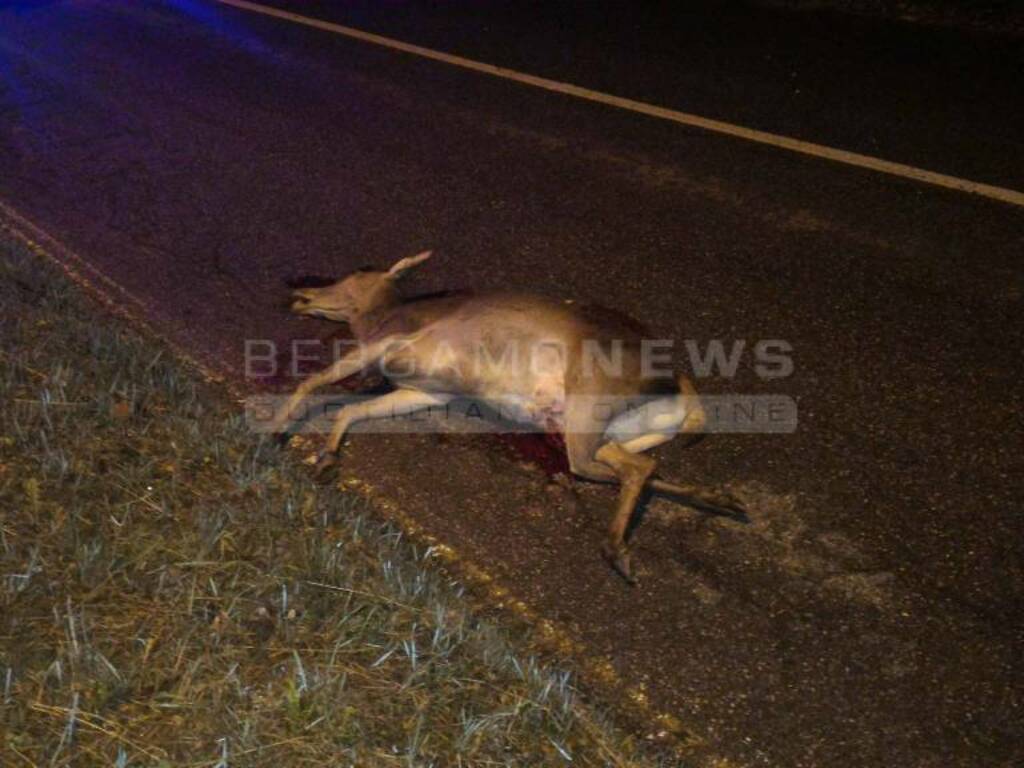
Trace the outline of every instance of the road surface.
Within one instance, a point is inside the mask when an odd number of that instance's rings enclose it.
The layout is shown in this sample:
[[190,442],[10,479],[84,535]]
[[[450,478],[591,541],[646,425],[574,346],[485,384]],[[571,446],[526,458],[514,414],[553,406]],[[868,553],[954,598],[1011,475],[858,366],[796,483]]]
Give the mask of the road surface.
[[[587,102],[213,2],[110,2],[63,0],[0,6],[0,200],[59,241],[105,280],[106,290],[206,364],[254,391],[266,383],[242,379],[244,340],[327,336],[333,329],[287,316],[287,284],[434,249],[435,257],[410,282],[410,291],[515,289],[616,306],[678,341],[786,340],[793,347],[794,375],[766,382],[745,353],[735,377],[701,380],[706,393],[787,394],[799,407],[799,429],[788,435],[716,435],[691,448],[673,444],[659,452],[666,476],[730,488],[749,502],[751,524],[709,518],[662,500],[651,501],[635,541],[642,585],[631,591],[606,568],[597,551],[614,496],[609,489],[579,485],[572,493],[493,439],[454,436],[356,435],[345,458],[345,471],[372,483],[430,534],[451,545],[606,666],[654,711],[677,717],[694,762],[790,766],[1010,766],[1024,760],[1021,724],[1022,493],[1021,372],[1023,212],[1021,207]],[[434,4],[278,3],[306,14],[563,82],[1012,190],[1024,190],[1019,42],[855,20],[692,5],[684,14],[548,4],[543,11],[460,3],[443,15]]]

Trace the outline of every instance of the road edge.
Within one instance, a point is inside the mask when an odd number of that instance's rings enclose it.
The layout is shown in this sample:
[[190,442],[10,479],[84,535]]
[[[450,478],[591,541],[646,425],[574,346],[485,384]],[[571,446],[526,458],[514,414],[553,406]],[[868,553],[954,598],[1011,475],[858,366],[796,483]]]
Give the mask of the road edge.
[[[578,671],[583,686],[599,693],[599,701],[625,718],[622,726],[704,768],[740,768],[739,764],[713,752],[706,740],[672,713],[655,710],[642,687],[626,683],[607,657],[588,653],[586,646],[570,629],[539,614],[509,586],[434,534],[372,483],[352,474],[338,480],[335,487],[363,498],[378,516],[396,525],[411,540],[430,549],[437,564],[467,587],[466,598],[473,609],[497,613],[501,617],[529,628],[529,643],[536,651],[555,660],[569,661]],[[52,235],[0,198],[0,234],[10,237],[39,258],[55,266],[100,306],[143,335],[159,341],[206,382],[223,387],[235,402],[244,401],[244,393],[228,376],[217,373],[163,333],[144,314],[147,305]],[[308,450],[308,444],[301,440],[291,443],[291,449],[300,452]]]

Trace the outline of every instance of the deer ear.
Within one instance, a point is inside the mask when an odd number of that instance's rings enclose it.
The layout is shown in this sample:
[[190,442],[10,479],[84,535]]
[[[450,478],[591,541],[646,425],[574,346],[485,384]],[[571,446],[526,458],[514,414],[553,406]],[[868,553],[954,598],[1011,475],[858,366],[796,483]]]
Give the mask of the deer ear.
[[413,256],[404,258],[395,263],[387,272],[388,276],[393,279],[397,278],[413,267],[429,259],[433,251],[425,251]]

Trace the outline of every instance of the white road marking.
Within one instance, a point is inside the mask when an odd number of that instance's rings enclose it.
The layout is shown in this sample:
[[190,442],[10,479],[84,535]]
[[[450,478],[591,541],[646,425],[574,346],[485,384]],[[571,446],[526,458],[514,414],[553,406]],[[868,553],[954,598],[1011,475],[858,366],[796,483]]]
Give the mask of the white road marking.
[[365,31],[245,0],[214,0],[221,4],[281,19],[455,66],[566,95],[762,144],[920,182],[986,197],[1010,204],[1024,207],[1024,192],[968,180],[874,157],[758,130],[601,92],[438,51]]

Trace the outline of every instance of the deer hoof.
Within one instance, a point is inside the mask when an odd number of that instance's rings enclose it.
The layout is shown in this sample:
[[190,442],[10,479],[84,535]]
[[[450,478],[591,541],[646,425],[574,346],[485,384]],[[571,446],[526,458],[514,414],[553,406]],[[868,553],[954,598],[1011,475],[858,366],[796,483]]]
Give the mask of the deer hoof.
[[639,583],[632,571],[630,554],[627,548],[623,545],[614,545],[608,544],[603,549],[603,553],[605,558],[616,573],[617,573],[631,586],[635,586]]
[[720,507],[730,513],[736,519],[743,522],[749,522],[746,508],[743,502],[728,492],[722,492],[719,497],[718,503]]
[[324,477],[330,469],[338,463],[338,457],[336,453],[332,451],[325,451],[320,453],[319,458],[314,469],[314,474],[319,478]]

